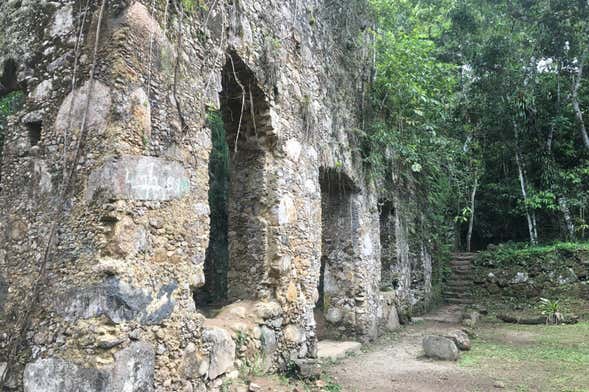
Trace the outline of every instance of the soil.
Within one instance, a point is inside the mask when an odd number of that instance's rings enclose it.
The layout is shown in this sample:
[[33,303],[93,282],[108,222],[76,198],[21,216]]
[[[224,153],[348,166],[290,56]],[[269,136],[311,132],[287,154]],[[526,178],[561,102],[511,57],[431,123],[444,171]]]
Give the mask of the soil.
[[[481,391],[487,391],[495,389],[496,381],[488,377],[482,376],[473,370],[460,368],[456,362],[436,361],[423,357],[422,346],[422,340],[425,335],[432,334],[438,334],[443,335],[461,328],[459,324],[431,320],[427,317],[422,321],[406,328],[397,335],[389,336],[382,339],[369,346],[365,352],[359,355],[347,358],[327,369],[327,373],[333,377],[337,383],[341,385],[343,391],[358,392],[372,391],[385,392],[401,391],[406,392],[419,392],[434,391],[438,392]],[[453,320],[457,319],[444,307],[439,314],[447,313]],[[435,319],[440,319],[436,314]]]
[[586,371],[589,360],[589,325],[585,322],[575,326],[520,326],[498,322],[491,314],[483,319],[475,330],[478,337],[472,340],[472,351],[462,354],[462,359],[457,362],[431,360],[423,356],[422,339],[429,334],[444,335],[464,327],[460,324],[462,309],[458,306],[446,306],[421,318],[414,319],[414,323],[362,347],[362,351],[331,363],[323,363],[325,376],[320,380],[303,384],[299,381],[262,377],[255,380],[261,391],[286,392],[457,392],[486,392],[491,391],[522,392],[589,392],[589,375]]

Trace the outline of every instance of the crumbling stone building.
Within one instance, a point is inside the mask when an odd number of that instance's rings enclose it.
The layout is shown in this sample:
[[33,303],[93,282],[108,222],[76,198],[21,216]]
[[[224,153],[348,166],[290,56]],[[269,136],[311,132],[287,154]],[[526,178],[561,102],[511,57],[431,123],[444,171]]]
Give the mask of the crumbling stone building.
[[[0,97],[18,90],[24,94],[24,104],[8,118],[0,172],[0,369],[6,388],[27,391],[193,391],[214,389],[237,369],[259,360],[266,369],[279,369],[316,358],[320,319],[330,337],[369,340],[397,324],[396,307],[408,298],[413,302],[430,300],[431,258],[425,241],[410,251],[408,233],[416,218],[405,214],[400,197],[394,207],[382,209],[383,187],[374,184],[364,170],[356,138],[364,123],[363,110],[372,73],[369,19],[364,1],[312,0],[117,0],[4,0],[0,5]],[[216,273],[214,256],[207,258],[207,248],[220,234],[212,231],[209,197],[212,132],[208,117],[216,111],[222,115],[228,153],[226,266]],[[201,309],[199,298],[205,284],[224,301],[222,310]],[[381,237],[385,244],[386,272],[381,269]]]

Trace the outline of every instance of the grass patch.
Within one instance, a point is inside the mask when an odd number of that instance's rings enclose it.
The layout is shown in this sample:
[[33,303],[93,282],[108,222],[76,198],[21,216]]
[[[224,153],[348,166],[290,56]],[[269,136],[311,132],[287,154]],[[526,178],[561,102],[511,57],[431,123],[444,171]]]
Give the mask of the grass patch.
[[511,325],[494,323],[483,326],[480,331],[479,338],[475,340],[471,351],[464,353],[459,363],[462,367],[479,369],[484,373],[502,379],[516,391],[538,390],[547,391],[589,391],[589,322],[584,322],[575,325],[557,326],[535,326]]
[[497,246],[492,249],[480,253],[476,259],[477,263],[484,263],[490,261],[496,265],[507,264],[520,264],[526,261],[533,261],[539,258],[542,258],[552,254],[561,255],[567,257],[579,252],[589,252],[589,242],[557,242],[549,245],[531,246],[526,243],[508,243]]

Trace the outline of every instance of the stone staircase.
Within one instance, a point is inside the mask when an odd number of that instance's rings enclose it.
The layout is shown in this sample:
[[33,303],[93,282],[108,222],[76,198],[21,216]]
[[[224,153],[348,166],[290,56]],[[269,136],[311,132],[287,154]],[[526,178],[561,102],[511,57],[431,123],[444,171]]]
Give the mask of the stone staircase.
[[446,303],[453,304],[472,304],[473,300],[471,290],[473,284],[472,277],[472,272],[473,260],[477,254],[475,253],[455,253],[452,260],[450,262],[451,273],[444,289],[444,299]]

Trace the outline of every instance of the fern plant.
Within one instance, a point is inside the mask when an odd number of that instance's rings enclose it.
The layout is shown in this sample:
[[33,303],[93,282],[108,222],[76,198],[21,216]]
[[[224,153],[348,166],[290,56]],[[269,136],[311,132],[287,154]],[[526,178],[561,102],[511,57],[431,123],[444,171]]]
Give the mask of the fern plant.
[[560,324],[564,321],[564,317],[561,305],[559,300],[552,300],[544,298],[540,298],[539,309],[546,318],[546,324],[554,324],[556,325]]

